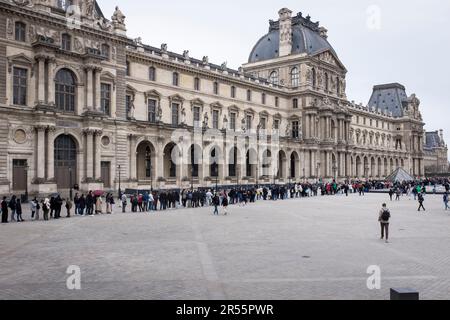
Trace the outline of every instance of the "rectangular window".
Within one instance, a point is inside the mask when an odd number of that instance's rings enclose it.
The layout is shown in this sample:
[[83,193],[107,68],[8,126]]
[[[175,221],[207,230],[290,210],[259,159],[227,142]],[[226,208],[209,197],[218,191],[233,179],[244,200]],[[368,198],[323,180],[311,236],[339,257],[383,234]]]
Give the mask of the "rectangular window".
[[200,79],[196,77],[194,80],[194,90],[199,91],[200,91]]
[[16,22],[15,27],[15,39],[16,41],[25,42],[26,40],[26,26],[24,23],[20,22]]
[[279,107],[279,97],[275,97],[275,107]]
[[101,109],[106,115],[110,115],[111,109],[111,85],[109,84],[102,83],[101,86]]
[[297,121],[293,121],[292,124],[292,138],[297,139],[299,138],[299,122]]
[[219,86],[218,82],[214,82],[213,86],[213,90],[214,94],[218,95],[219,93]]
[[236,97],[236,87],[232,86],[231,89],[231,97],[234,98]]
[[250,131],[252,128],[252,117],[251,115],[247,115],[246,118],[246,123],[247,131]]
[[14,68],[13,75],[13,104],[16,105],[23,105],[23,106],[27,105],[27,73],[28,73],[27,69],[19,68]]
[[61,40],[61,46],[62,50],[69,51],[71,51],[71,39],[70,35],[67,34],[63,34]]
[[173,72],[173,85],[175,86],[179,86],[179,74],[175,72],[174,74]]
[[150,67],[149,70],[149,80],[152,81],[156,81],[156,69],[154,67]]
[[261,129],[264,130],[266,129],[266,118],[261,118],[260,125],[261,125]]
[[179,122],[179,104],[177,103],[172,103],[172,125],[174,126],[178,126]]
[[219,129],[219,111],[217,110],[213,110],[213,129]]
[[252,99],[252,94],[251,90],[247,90],[247,101],[251,101]]
[[280,120],[276,119],[275,121],[274,119],[274,128],[275,130],[279,130],[279,128]]
[[196,106],[193,109],[193,125],[195,128],[199,128],[201,124],[200,115],[200,107]]
[[296,98],[294,99],[293,100],[293,107],[294,109],[298,109],[298,99]]
[[132,96],[130,95],[126,95],[126,106],[127,118],[129,114],[130,116],[130,113],[132,105]]
[[265,106],[266,102],[266,94],[264,93],[262,93],[262,104],[264,104]]
[[148,121],[151,123],[156,123],[156,112],[157,100],[151,99],[149,99],[148,102]]
[[231,130],[235,131],[236,129],[236,113],[231,113],[230,116],[230,130]]

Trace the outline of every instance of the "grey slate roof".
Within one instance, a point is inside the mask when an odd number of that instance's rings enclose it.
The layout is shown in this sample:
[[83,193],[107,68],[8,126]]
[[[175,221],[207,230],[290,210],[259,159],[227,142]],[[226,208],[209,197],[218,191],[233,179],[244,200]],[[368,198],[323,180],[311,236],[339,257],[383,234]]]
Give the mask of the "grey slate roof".
[[95,1],[95,9],[98,14],[100,17],[105,18],[103,13],[97,1]]
[[441,147],[443,143],[441,140],[438,130],[434,132],[427,132],[426,135],[426,141],[425,148],[428,149],[432,149]]
[[[294,19],[293,22],[292,54],[306,53],[309,55],[314,55],[325,51],[330,50],[337,56],[336,53],[330,44],[325,38],[321,37],[317,28],[313,26],[301,23],[305,21],[303,17],[301,21]],[[279,57],[279,43],[280,31],[278,27],[271,22],[271,27],[268,34],[267,34],[260,39],[254,47],[249,57],[249,63],[267,60]]]
[[392,112],[393,117],[403,117],[404,114],[403,109],[408,101],[408,97],[406,93],[405,88],[403,85],[396,83],[388,84],[374,86],[372,95],[369,102],[369,107],[375,107],[377,111],[384,112]]

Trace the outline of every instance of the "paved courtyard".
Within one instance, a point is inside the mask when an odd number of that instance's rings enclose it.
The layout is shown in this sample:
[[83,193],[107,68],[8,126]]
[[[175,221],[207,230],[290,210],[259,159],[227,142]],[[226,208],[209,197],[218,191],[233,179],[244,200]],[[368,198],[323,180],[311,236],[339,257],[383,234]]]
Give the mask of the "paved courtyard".
[[[211,209],[179,210],[153,214],[116,213],[110,216],[80,217],[55,221],[0,225],[0,299],[388,299],[390,287],[411,287],[420,291],[421,299],[450,299],[450,213],[444,211],[440,196],[427,196],[426,203],[427,213],[418,213],[416,203],[404,197],[401,202],[389,203],[393,216],[391,227],[391,244],[386,244],[379,240],[378,209],[388,195],[371,195],[364,196],[330,197],[259,203],[244,208],[231,207],[229,216],[211,216]],[[81,290],[70,291],[66,288],[67,267],[74,264],[81,268]],[[369,290],[366,285],[367,267],[377,264],[381,269],[381,290]]]

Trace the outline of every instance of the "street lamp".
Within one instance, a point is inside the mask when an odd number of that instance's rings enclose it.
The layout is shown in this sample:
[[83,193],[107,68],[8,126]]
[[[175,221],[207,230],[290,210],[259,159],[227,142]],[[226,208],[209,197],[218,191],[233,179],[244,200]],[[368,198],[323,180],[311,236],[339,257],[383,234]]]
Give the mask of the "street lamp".
[[27,163],[24,168],[25,170],[25,183],[26,181],[25,186],[26,184],[25,197],[24,202],[27,203],[28,203],[28,173],[29,167]]
[[69,197],[71,201],[73,198],[73,189],[72,172],[72,166],[69,166],[69,182],[70,186]]
[[119,164],[117,168],[118,168],[119,182],[119,186],[118,191],[119,201],[121,198],[121,192],[122,194],[121,189],[121,165]]

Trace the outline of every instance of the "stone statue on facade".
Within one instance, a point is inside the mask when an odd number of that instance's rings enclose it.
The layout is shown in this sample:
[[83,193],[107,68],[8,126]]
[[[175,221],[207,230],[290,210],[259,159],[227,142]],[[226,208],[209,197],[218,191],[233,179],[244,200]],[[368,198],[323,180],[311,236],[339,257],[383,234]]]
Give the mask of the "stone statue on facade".
[[203,65],[205,65],[209,64],[209,57],[208,56],[204,56],[202,60]]
[[290,137],[291,135],[291,127],[289,122],[286,127],[285,135],[286,137]]
[[135,110],[134,99],[131,99],[130,101],[130,105],[128,110],[128,114],[127,115],[128,119],[133,120],[135,119]]
[[208,112],[205,112],[204,117],[203,124],[203,128],[208,128],[209,125],[209,121]]
[[85,8],[85,15],[89,17],[93,17],[94,11],[94,0],[86,0],[85,3],[86,3]]
[[183,107],[181,111],[181,123],[183,126],[186,122],[186,111],[184,107]]
[[228,128],[228,120],[226,114],[223,119],[223,130],[227,130]]
[[122,13],[118,6],[117,5],[114,13],[111,19],[115,29],[122,30],[126,30],[125,25],[125,20],[126,16]]
[[158,104],[158,108],[156,116],[156,121],[158,122],[162,121],[162,109],[160,104]]
[[161,51],[163,52],[167,52],[168,48],[168,45],[166,43],[162,43],[164,44],[161,44]]

